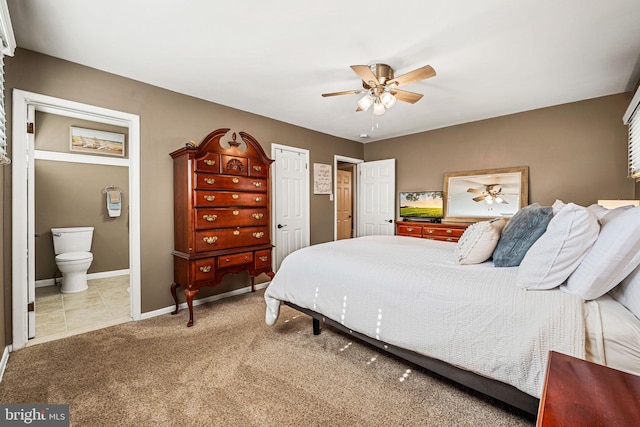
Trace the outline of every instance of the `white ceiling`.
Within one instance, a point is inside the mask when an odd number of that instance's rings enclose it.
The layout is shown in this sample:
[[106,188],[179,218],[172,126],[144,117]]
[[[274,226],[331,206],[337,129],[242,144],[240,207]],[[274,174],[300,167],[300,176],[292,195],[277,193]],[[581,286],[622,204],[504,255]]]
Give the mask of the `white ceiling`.
[[[365,143],[502,115],[632,90],[640,75],[640,0],[467,0],[364,1],[330,0],[311,2],[296,0],[186,0],[7,0],[18,46],[210,101],[324,133]],[[360,89],[360,79],[348,66],[387,63],[400,75],[429,63],[436,70],[437,76],[402,88],[425,95],[416,105],[399,102],[378,120],[378,127],[372,130],[373,112],[355,112],[358,94],[323,98],[321,93]],[[359,138],[365,132],[369,139]]]

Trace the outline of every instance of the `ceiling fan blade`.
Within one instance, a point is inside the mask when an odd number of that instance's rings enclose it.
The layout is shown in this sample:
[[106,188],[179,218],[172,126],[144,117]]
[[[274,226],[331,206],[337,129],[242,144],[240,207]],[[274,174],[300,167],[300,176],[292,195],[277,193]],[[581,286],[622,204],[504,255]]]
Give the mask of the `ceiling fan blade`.
[[476,202],[479,202],[485,200],[485,196],[479,196],[472,199],[472,200]]
[[435,70],[431,66],[427,65],[402,75],[391,80],[387,82],[387,86],[398,87],[429,78],[435,76],[436,74]]
[[376,87],[380,86],[380,84],[374,73],[371,70],[369,66],[365,65],[352,65],[351,67],[354,72],[368,85],[372,87]]
[[334,96],[352,94],[358,94],[366,92],[367,91],[361,90],[353,90],[349,91],[345,91],[329,93],[322,94],[323,97],[327,97]]
[[413,104],[420,100],[423,96],[422,94],[415,93],[402,90],[391,90],[391,93],[400,101],[407,102]]
[[480,189],[469,188],[467,191],[467,192],[481,194],[485,193],[485,191]]

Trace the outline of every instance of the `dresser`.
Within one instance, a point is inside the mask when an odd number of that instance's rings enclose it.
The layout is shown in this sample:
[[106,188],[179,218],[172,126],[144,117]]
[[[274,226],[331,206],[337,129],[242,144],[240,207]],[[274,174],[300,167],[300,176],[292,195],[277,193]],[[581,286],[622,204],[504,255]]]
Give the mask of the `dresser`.
[[193,300],[202,287],[219,285],[226,274],[235,274],[247,271],[251,281],[251,290],[254,291],[255,277],[263,273],[273,277],[272,264],[272,246],[270,238],[270,195],[269,168],[273,161],[267,157],[259,143],[250,134],[239,132],[240,142],[235,132],[229,137],[224,138],[230,129],[219,129],[210,133],[198,144],[191,142],[170,154],[173,159],[174,201],[174,249],[173,253],[174,275],[171,291],[176,307],[172,315],[179,311],[177,288],[183,287],[189,311],[188,327],[193,326]]
[[396,233],[397,235],[421,238],[444,241],[457,242],[469,225],[469,223],[438,223],[418,222],[396,221]]

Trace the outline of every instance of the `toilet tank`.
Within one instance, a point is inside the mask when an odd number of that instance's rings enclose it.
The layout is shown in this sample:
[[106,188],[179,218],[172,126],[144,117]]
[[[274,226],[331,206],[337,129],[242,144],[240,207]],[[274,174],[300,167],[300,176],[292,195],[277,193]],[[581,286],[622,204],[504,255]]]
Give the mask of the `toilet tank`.
[[52,228],[54,251],[56,255],[71,252],[90,252],[94,227],[68,227],[66,228]]

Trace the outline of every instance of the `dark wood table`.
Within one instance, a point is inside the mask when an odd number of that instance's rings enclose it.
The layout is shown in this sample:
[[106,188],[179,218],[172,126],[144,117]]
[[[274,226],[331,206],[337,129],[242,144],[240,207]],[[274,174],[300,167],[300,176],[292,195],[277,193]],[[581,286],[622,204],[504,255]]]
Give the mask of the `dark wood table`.
[[630,374],[594,363],[551,351],[549,356],[543,392],[540,402],[537,421],[537,426],[551,427],[560,426],[568,427],[573,426],[579,427],[600,426],[604,427],[617,426],[640,426],[640,376]]

